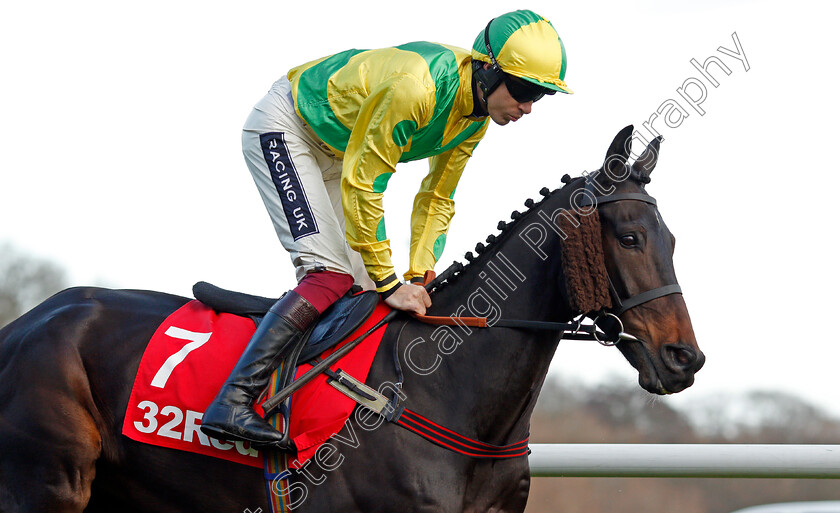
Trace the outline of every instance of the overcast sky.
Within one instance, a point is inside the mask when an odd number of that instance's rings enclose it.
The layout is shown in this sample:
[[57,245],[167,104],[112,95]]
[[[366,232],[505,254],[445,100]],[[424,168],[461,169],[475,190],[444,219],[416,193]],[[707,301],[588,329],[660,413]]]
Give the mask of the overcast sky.
[[[550,19],[565,42],[568,56],[567,82],[576,94],[547,97],[516,125],[490,128],[463,177],[456,196],[457,212],[438,271],[462,256],[543,186],[559,187],[562,174],[597,169],[614,134],[625,125],[648,123],[666,138],[648,191],[657,198],[663,217],[678,238],[675,265],[707,363],[693,388],[666,400],[686,407],[701,396],[726,390],[771,389],[795,393],[840,416],[837,363],[840,359],[836,227],[838,164],[834,154],[838,132],[836,2],[680,1],[478,2],[223,2],[205,1],[81,2],[5,2],[0,13],[0,41],[3,76],[0,88],[0,240],[65,266],[74,283],[152,289],[189,296],[194,281],[205,280],[251,293],[275,296],[294,285],[292,266],[278,241],[240,153],[240,128],[251,109],[275,80],[295,65],[346,49],[391,46],[415,40],[431,40],[468,48],[490,18],[516,8],[529,8]],[[563,342],[555,357],[552,374],[595,381],[635,382],[636,374],[616,350],[581,342]],[[400,166],[386,193],[387,228],[399,273],[406,269],[410,201],[426,170],[425,162]],[[716,88],[690,63],[717,56],[731,73],[710,66]],[[678,103],[685,114],[670,127],[655,112]],[[685,94],[704,100],[695,110],[678,92],[685,85]],[[733,57],[738,37],[744,59]]]

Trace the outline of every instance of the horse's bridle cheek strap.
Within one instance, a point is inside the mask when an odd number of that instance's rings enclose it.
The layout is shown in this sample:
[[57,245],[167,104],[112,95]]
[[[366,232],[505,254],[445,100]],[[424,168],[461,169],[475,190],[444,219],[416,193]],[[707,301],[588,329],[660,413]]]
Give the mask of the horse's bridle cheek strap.
[[613,293],[614,295],[613,301],[616,307],[610,312],[618,316],[630,309],[658,298],[674,294],[682,294],[681,287],[677,284],[672,284],[643,292],[633,296],[622,302],[617,301],[617,294]]

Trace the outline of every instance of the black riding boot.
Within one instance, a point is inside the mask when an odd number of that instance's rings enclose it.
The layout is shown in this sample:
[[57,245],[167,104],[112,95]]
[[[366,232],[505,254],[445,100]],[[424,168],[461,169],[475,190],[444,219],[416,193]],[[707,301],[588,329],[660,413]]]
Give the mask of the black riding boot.
[[202,420],[201,431],[208,435],[221,440],[247,440],[255,447],[270,447],[278,449],[288,449],[287,444],[282,443],[283,435],[253,410],[252,406],[255,400],[266,387],[273,372],[282,361],[288,348],[292,348],[318,317],[318,312],[306,299],[291,290],[275,303],[265,316],[227,380],[204,414]]

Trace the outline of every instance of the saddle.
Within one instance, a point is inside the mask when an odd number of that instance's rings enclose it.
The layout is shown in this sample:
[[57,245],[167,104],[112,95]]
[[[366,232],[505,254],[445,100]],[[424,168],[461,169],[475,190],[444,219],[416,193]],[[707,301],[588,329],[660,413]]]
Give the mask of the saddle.
[[[324,312],[316,324],[307,331],[299,342],[284,357],[284,362],[277,381],[281,390],[293,383],[298,365],[309,362],[314,363],[321,354],[337,345],[358,329],[371,315],[379,301],[379,295],[374,291],[351,290]],[[196,299],[218,312],[227,313],[251,318],[257,326],[269,309],[278,300],[224,289],[206,282],[197,282],[192,289]],[[288,426],[291,414],[291,396],[279,406],[279,412],[284,420],[284,426]],[[284,436],[288,440],[289,430],[283,428]]]
[[[295,362],[307,362],[339,343],[353,332],[371,315],[379,300],[375,291],[352,290],[333,304],[322,315],[316,324],[305,336],[305,342]],[[193,285],[193,293],[195,298],[218,312],[228,313],[251,318],[257,325],[277,299],[270,298],[232,291],[202,281]],[[287,367],[294,367],[297,365],[287,365]]]

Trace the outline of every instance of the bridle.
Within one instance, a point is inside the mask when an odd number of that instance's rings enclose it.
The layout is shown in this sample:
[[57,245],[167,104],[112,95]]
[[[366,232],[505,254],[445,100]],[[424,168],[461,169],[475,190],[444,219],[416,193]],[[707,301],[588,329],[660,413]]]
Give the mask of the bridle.
[[[603,309],[593,320],[594,324],[605,331],[614,331],[619,338],[611,341],[604,341],[597,339],[597,331],[595,335],[597,341],[609,345],[613,345],[621,340],[638,340],[637,338],[624,332],[624,327],[619,317],[628,310],[662,297],[674,294],[682,294],[681,287],[676,283],[648,290],[631,296],[625,299],[621,298],[612,280],[607,272],[608,285],[613,305],[612,309]],[[657,208],[657,202],[652,196],[642,193],[619,193],[597,196],[592,182],[588,180],[584,189],[589,192],[581,203],[580,207],[599,207],[605,204],[622,201],[641,201]],[[607,325],[598,325],[599,318],[611,320]],[[609,329],[608,324],[617,324],[617,330],[613,327]],[[594,202],[589,199],[594,198]]]
[[[418,320],[433,324],[442,324],[478,327],[498,327],[561,331],[563,339],[593,340],[610,347],[621,341],[643,342],[638,338],[625,332],[620,316],[628,310],[662,297],[674,294],[682,294],[681,287],[676,283],[648,290],[622,299],[607,272],[608,285],[613,305],[610,309],[605,308],[595,313],[583,314],[571,323],[514,319],[498,319],[490,325],[486,318],[466,317],[435,317],[414,315]],[[588,192],[579,207],[599,207],[605,204],[621,201],[641,201],[657,208],[657,201],[648,194],[638,193],[619,193],[597,196],[594,185],[590,180],[583,189]],[[464,265],[456,262],[425,286],[429,291],[433,290],[437,284],[445,281],[462,270]],[[582,324],[587,317],[593,320],[591,325]]]

